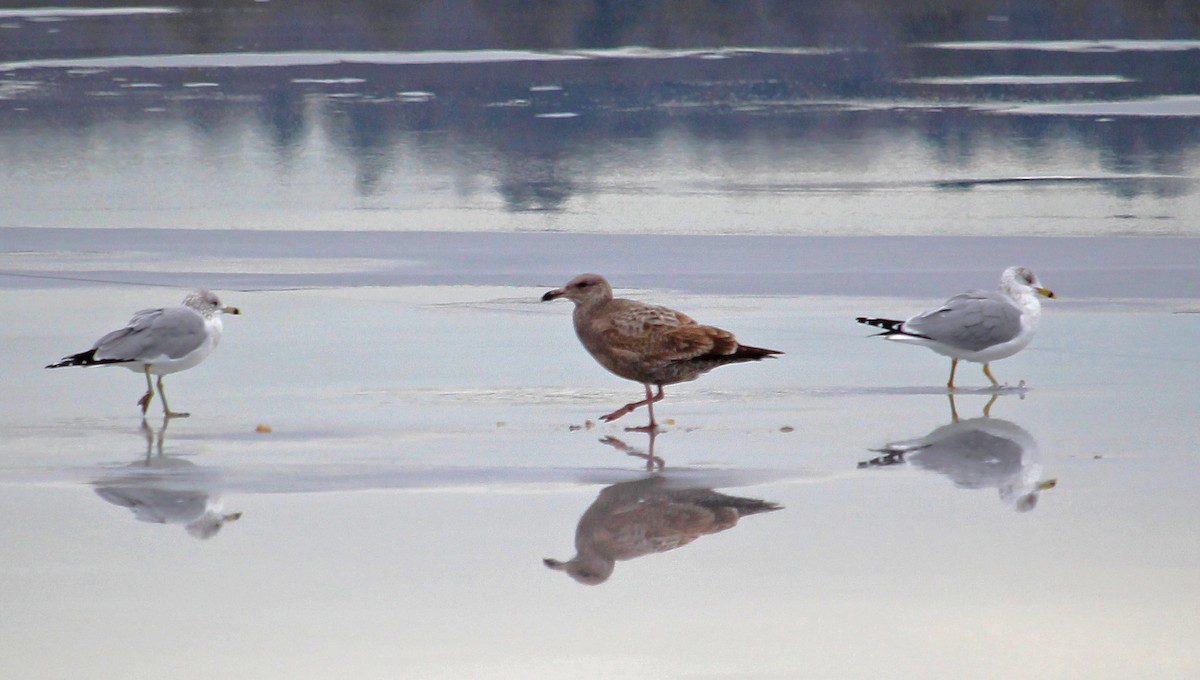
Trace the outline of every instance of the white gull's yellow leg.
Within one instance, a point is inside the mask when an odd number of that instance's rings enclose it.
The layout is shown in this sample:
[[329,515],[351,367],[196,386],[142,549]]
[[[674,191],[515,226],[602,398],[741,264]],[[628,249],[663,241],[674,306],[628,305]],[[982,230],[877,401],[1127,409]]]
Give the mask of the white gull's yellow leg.
[[147,384],[147,391],[137,402],[141,409],[144,417],[145,415],[154,393],[153,385],[150,376],[150,367],[147,363],[144,367],[144,372]]
[[983,371],[990,381],[993,387],[999,387],[1000,385],[998,381],[994,377],[990,371],[989,363],[983,363]]
[[182,417],[188,417],[190,414],[186,412],[174,412],[169,409],[163,385],[163,376],[159,375],[157,382],[158,391],[163,404],[163,409],[165,418]]
[[986,417],[990,417],[990,409],[1000,396],[999,393],[994,393],[991,397],[985,406],[983,410],[983,415]]

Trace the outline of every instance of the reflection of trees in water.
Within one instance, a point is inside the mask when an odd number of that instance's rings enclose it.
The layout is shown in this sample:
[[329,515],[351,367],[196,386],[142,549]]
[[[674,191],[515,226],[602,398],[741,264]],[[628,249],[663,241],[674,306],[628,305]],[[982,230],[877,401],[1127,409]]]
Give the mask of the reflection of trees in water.
[[381,103],[365,102],[331,105],[325,109],[326,117],[325,121],[331,137],[338,148],[349,155],[355,166],[355,190],[359,195],[368,196],[378,193],[388,171],[394,164],[399,152],[401,138],[409,127],[399,109]]
[[303,93],[295,89],[276,87],[265,92],[257,109],[258,118],[264,129],[273,149],[286,161],[290,160],[298,151],[307,133],[306,102]]
[[1200,130],[1193,119],[1171,119],[1151,121],[1116,118],[1101,124],[1078,124],[1080,135],[1089,145],[1099,148],[1101,152],[1100,160],[1104,168],[1114,172],[1129,173],[1188,174],[1192,171],[1191,152],[1200,142]]
[[[1189,158],[1200,143],[1200,132],[1193,118],[1129,118],[1117,117],[1098,121],[1093,117],[1074,117],[1065,119],[1059,124],[1064,130],[1064,136],[1076,141],[1081,149],[1094,149],[1098,156],[1097,163],[1105,172],[1120,174],[1176,175],[1187,176],[1193,174]],[[1117,181],[1106,184],[1106,190],[1122,198],[1132,198],[1147,194],[1160,198],[1180,197],[1191,193],[1196,189],[1189,180],[1174,181],[1168,178],[1147,178],[1128,181]]]
[[476,102],[419,102],[358,100],[333,103],[323,109],[325,126],[336,147],[352,159],[356,171],[355,190],[365,197],[383,192],[386,175],[402,162],[404,154],[412,154],[424,164],[457,178],[460,190],[472,192],[477,183],[471,177],[482,174],[491,175],[509,210],[559,210],[576,190],[573,178],[590,143],[586,124],[575,123],[575,119],[537,119],[523,106],[517,115],[502,113]]
[[[1020,115],[1015,114],[984,116],[965,110],[951,110],[943,112],[929,112],[909,118],[940,163],[952,168],[969,166],[982,154],[1000,148],[1014,151],[1024,158],[1029,175],[1037,175],[1039,166],[1051,160],[1067,144],[1073,152],[1084,157],[1095,152],[1095,164],[1106,173],[1125,175],[1191,175],[1188,157],[1200,144],[1200,131],[1193,118]],[[1105,182],[1104,190],[1122,198],[1133,198],[1145,194],[1166,198],[1185,195],[1195,190],[1190,182],[1157,177],[1138,180]]]
[[[164,119],[146,108],[180,111],[190,128],[225,157],[239,144],[248,112],[287,173],[313,128],[324,130],[336,149],[352,160],[355,190],[361,197],[385,194],[389,172],[412,168],[450,176],[461,194],[494,187],[509,210],[565,210],[574,195],[601,184],[593,176],[621,183],[638,177],[625,166],[661,162],[652,149],[669,135],[681,137],[698,163],[720,163],[738,173],[845,171],[876,165],[913,137],[933,152],[943,178],[999,150],[1020,155],[1030,176],[1060,159],[1064,143],[1108,173],[1188,175],[1188,157],[1200,143],[1193,118],[1121,118],[1099,123],[1096,116],[986,115],[971,107],[982,104],[1125,99],[1200,92],[1195,50],[1082,54],[1019,49],[985,51],[913,48],[913,41],[1077,37],[1193,37],[1200,33],[1200,4],[1167,1],[1150,10],[1135,2],[1111,2],[1103,13],[1080,11],[1084,0],[1022,5],[966,0],[951,7],[904,0],[895,3],[791,2],[692,3],[641,3],[628,0],[519,0],[369,1],[335,7],[317,0],[276,3],[188,0],[179,14],[60,22],[53,36],[23,29],[6,31],[0,60],[43,56],[308,50],[533,49],[621,46],[859,45],[870,48],[821,55],[759,54],[720,59],[596,59],[583,62],[239,69],[151,70],[159,90],[122,90],[113,98],[114,76],[141,78],[147,71],[67,75],[51,70],[38,75],[48,85],[21,106],[50,115],[16,115],[0,106],[0,131],[68,125],[85,137],[98,124],[117,119],[134,124]],[[910,78],[988,75],[1121,75],[1125,83],[1018,86],[937,85]],[[1112,195],[1172,197],[1192,191],[1186,182],[1131,180],[1102,184]],[[293,78],[337,80],[349,76],[363,80],[356,86],[291,82]],[[431,102],[400,102],[397,92],[433,91]],[[220,87],[182,90],[187,81],[209,81]],[[578,118],[537,118],[538,114],[581,113]],[[892,108],[907,101],[942,109]],[[531,91],[532,85],[562,85],[558,91]]]
[[551,211],[563,209],[567,201],[576,190],[572,175],[578,171],[580,156],[587,156],[589,125],[577,118],[565,119],[532,119],[527,111],[518,117],[505,116],[506,120],[488,117],[499,125],[488,126],[477,139],[495,159],[493,169],[497,177],[497,187],[509,211],[546,210]]
[[[229,162],[244,147],[247,121],[275,154],[280,171],[286,174],[303,152],[312,129],[321,129],[335,150],[352,160],[355,193],[365,197],[386,194],[388,175],[400,168],[450,180],[460,197],[494,189],[510,211],[562,211],[581,193],[637,181],[666,159],[664,150],[681,145],[692,168],[712,168],[715,182],[804,181],[806,176],[863,171],[885,163],[898,145],[923,144],[935,161],[918,180],[952,180],[996,154],[1016,154],[1023,175],[1062,175],[1064,154],[1078,159],[1072,172],[1130,175],[1192,175],[1189,159],[1200,144],[1195,118],[986,114],[968,108],[848,110],[812,104],[797,83],[761,87],[624,81],[572,82],[581,72],[566,66],[488,85],[473,81],[437,85],[424,78],[408,79],[405,69],[358,71],[347,67],[330,71],[340,77],[363,75],[364,85],[293,84],[292,77],[314,77],[309,70],[176,74],[177,78],[220,82],[220,87],[189,89],[182,98],[170,89],[123,92],[120,98],[98,99],[89,94],[87,77],[76,77],[54,93],[59,98],[21,103],[26,112],[0,108],[2,135],[21,137],[69,129],[81,145],[95,134],[113,136],[115,120],[130,149],[144,145],[139,123],[161,130],[164,114],[145,110],[159,106],[177,114],[201,143],[196,152],[212,162]],[[1098,182],[1100,189],[1120,198],[1174,198],[1194,192],[1191,182],[1155,176]],[[403,101],[396,93],[413,89],[434,92],[432,101]],[[547,97],[529,92],[530,85],[562,83],[563,92]],[[575,118],[538,118],[538,114],[579,113]],[[94,76],[96,82],[112,83],[108,73]]]

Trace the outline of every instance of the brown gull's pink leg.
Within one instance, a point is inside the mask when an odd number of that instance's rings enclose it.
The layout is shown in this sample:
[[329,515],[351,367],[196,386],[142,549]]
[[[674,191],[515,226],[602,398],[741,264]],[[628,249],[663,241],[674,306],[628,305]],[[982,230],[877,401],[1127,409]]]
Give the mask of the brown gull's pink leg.
[[639,407],[645,405],[648,409],[650,417],[650,421],[647,426],[626,428],[627,431],[639,431],[648,432],[657,430],[657,425],[654,419],[653,410],[653,403],[662,400],[664,397],[663,387],[659,384],[657,394],[651,396],[651,388],[649,384],[645,384],[646,396],[645,400],[627,404],[621,408],[600,418],[602,421],[610,422],[627,414]]

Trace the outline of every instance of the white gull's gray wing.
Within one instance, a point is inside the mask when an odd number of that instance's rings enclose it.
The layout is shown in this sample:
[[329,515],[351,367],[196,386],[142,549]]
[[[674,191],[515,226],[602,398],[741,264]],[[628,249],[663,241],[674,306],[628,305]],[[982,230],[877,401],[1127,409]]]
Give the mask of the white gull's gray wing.
[[96,360],[146,360],[165,357],[176,360],[200,347],[206,340],[205,322],[200,314],[188,307],[171,307],[162,309],[148,309],[137,312],[125,327],[106,335],[95,343]]
[[99,487],[95,489],[96,493],[107,502],[130,509],[139,521],[161,524],[172,523],[188,523],[204,515],[209,497],[207,493],[190,490],[179,491],[156,488],[152,486],[130,486]]
[[903,326],[903,332],[923,336],[949,347],[971,351],[978,351],[1010,341],[1017,337],[1021,329],[1021,310],[1001,291],[974,291],[954,296],[939,308],[925,312],[906,321]]

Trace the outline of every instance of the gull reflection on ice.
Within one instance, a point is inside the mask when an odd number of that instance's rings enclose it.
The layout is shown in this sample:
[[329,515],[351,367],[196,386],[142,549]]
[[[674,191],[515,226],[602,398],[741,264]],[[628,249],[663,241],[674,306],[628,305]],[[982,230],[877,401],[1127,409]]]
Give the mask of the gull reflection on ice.
[[[781,505],[763,500],[726,495],[696,484],[697,481],[654,474],[645,478],[613,484],[602,489],[595,500],[579,519],[575,536],[576,556],[565,562],[550,558],[542,560],[547,567],[564,572],[583,585],[597,585],[609,579],[618,560],[628,560],[681,547],[702,536],[718,533],[734,527],[741,517],[782,509]],[[612,437],[601,441],[634,455],[635,450]],[[649,458],[648,466],[654,465],[654,458]]]
[[858,464],[859,468],[878,467],[906,463],[948,476],[957,487],[971,489],[996,488],[1002,502],[1018,512],[1028,512],[1036,507],[1040,492],[1056,486],[1056,480],[1043,480],[1040,454],[1036,442],[1030,433],[1013,422],[988,416],[990,409],[999,396],[994,394],[985,407],[983,417],[959,420],[953,395],[949,395],[952,421],[919,438],[892,442],[874,451],[883,455]]
[[143,419],[142,426],[145,433],[147,445],[144,459],[130,464],[123,469],[121,474],[93,482],[95,492],[105,501],[131,510],[138,521],[160,524],[182,524],[189,535],[202,540],[214,537],[226,523],[235,521],[241,517],[241,512],[223,513],[221,497],[210,488],[213,480],[190,461],[163,455],[163,443],[169,419],[164,419],[162,427],[155,433]]
[[629,456],[643,459],[647,462],[645,466],[647,471],[662,470],[665,466],[665,461],[655,454],[655,443],[659,430],[651,430],[647,432],[649,439],[647,450],[643,451],[627,444],[622,440],[613,436],[605,436],[600,442],[617,449]]

